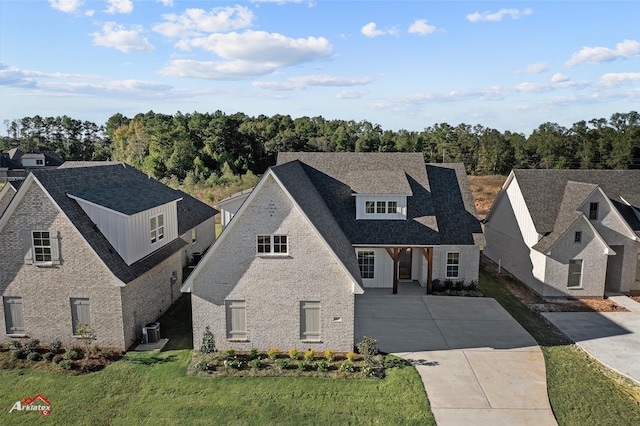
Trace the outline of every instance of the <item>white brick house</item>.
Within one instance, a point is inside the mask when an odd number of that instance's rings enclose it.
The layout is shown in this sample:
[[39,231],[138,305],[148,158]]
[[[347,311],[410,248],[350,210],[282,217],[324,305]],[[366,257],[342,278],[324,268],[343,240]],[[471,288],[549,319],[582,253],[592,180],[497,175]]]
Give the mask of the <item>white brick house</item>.
[[[78,344],[76,324],[87,322],[95,329],[98,344],[125,349],[139,340],[142,326],[158,318],[180,295],[180,286],[187,250],[204,250],[215,240],[214,209],[123,164],[109,164],[97,166],[34,170],[25,179],[0,218],[0,293],[4,301],[0,306],[0,341],[5,342],[17,339],[38,339],[45,344],[57,339],[67,344]],[[198,230],[196,239],[192,239],[192,229]]]
[[605,292],[640,293],[640,171],[586,170],[512,170],[485,220],[485,234],[487,242],[484,253],[543,297],[605,297]]
[[198,347],[207,326],[213,331],[218,347],[267,350],[271,347],[349,351],[354,347],[354,303],[356,295],[370,288],[387,288],[396,293],[399,280],[417,281],[429,290],[434,279],[471,282],[478,279],[479,248],[483,240],[463,165],[425,165],[421,154],[387,153],[280,153],[277,165],[269,169],[235,214],[212,248],[186,282],[183,290],[192,292],[194,347]]

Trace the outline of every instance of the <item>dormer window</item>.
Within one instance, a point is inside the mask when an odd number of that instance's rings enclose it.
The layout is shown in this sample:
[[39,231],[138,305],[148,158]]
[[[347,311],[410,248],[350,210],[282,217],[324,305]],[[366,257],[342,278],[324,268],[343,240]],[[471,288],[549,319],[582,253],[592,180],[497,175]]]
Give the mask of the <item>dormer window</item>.
[[589,208],[589,219],[592,220],[597,220],[598,218],[598,203],[596,202],[591,202]]
[[364,195],[356,194],[356,219],[368,219],[401,220],[406,220],[407,196],[399,195]]
[[164,216],[165,215],[161,214],[150,218],[150,239],[152,244],[153,244],[160,240],[164,239]]

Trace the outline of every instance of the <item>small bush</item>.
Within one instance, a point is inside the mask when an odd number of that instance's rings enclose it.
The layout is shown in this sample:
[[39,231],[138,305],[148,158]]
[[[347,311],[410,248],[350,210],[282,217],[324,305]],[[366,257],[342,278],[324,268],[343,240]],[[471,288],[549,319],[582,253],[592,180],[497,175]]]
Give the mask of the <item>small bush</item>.
[[257,370],[262,366],[261,360],[257,358],[255,358],[250,361],[249,360],[249,365],[252,369]]
[[312,364],[305,360],[303,360],[298,364],[298,368],[302,371],[307,371],[311,370]]
[[27,358],[29,361],[33,361],[36,362],[41,360],[42,359],[41,355],[37,352],[30,352],[27,354]]
[[353,363],[357,355],[356,354],[356,353],[351,351],[346,354],[346,357],[349,362]]
[[60,355],[56,355],[52,358],[52,362],[55,364],[59,364],[64,358]]
[[92,372],[95,368],[95,366],[86,362],[83,362],[80,367],[81,371],[87,373]]
[[432,287],[433,291],[440,291],[444,290],[445,287],[443,283],[438,279],[434,279],[433,281],[432,279]]
[[112,349],[110,348],[102,348],[100,352],[100,355],[103,359],[108,360],[112,359],[114,355],[114,353]]
[[98,345],[93,345],[90,349],[90,354],[95,356],[99,356],[101,354],[101,350]]
[[236,357],[236,351],[233,349],[229,349],[225,351],[225,358],[230,359]]
[[336,353],[334,350],[328,349],[324,351],[324,357],[328,362],[332,362],[334,360]]
[[206,371],[208,366],[207,362],[204,360],[200,360],[195,366],[196,370],[201,371]]
[[9,344],[9,349],[12,350],[21,350],[22,348],[22,343],[16,339]]
[[453,290],[454,286],[454,284],[452,280],[448,279],[444,281],[444,286],[445,290]]
[[288,360],[285,358],[281,358],[276,361],[276,363],[277,367],[281,370],[284,370],[288,368],[289,366],[289,360]]
[[43,355],[43,359],[47,361],[51,362],[55,356],[56,355],[52,352],[48,352]]
[[25,352],[30,353],[32,353],[37,352],[38,346],[40,342],[40,341],[36,339],[31,339],[33,340],[29,340],[25,343],[24,348]]
[[354,366],[352,361],[346,360],[348,361],[344,361],[340,366],[340,371],[352,373],[354,370]]
[[317,356],[314,350],[310,349],[306,351],[303,356],[304,360],[308,362],[312,362],[315,361]]
[[473,280],[469,283],[468,288],[470,290],[477,290],[478,286],[478,284],[477,280]]
[[248,355],[251,360],[257,359],[259,355],[259,351],[257,349],[253,348],[249,351]]
[[203,334],[202,342],[200,350],[201,353],[208,354],[212,353],[216,351],[215,338],[213,334],[210,330],[209,326],[206,326],[205,330]]
[[81,358],[81,355],[79,351],[73,347],[70,347],[65,353],[65,358],[68,360],[77,360]]
[[299,357],[299,351],[295,348],[291,348],[288,353],[289,354],[289,358],[293,360],[297,360]]
[[22,359],[25,357],[25,353],[23,350],[19,349],[12,349],[11,352],[11,356],[16,359]]
[[366,363],[364,363],[361,368],[361,370],[362,374],[366,377],[370,377],[373,375],[373,371],[372,366]]
[[57,354],[61,353],[62,346],[62,342],[59,340],[55,340],[49,344],[49,348],[52,353]]
[[73,367],[73,361],[69,359],[62,359],[58,364],[59,367],[65,370],[71,370]]
[[329,369],[329,364],[327,360],[319,360],[317,363],[317,370],[320,372],[327,372]]
[[378,353],[377,343],[377,339],[365,336],[364,336],[362,340],[356,345],[359,353],[363,355],[366,359],[370,358],[374,356]]
[[242,367],[242,362],[236,358],[231,358],[233,359],[227,360],[227,364],[228,366],[237,370],[240,370]]
[[456,290],[460,291],[464,289],[464,281],[462,280],[458,280],[460,281],[456,281],[455,286],[455,290]]
[[383,364],[385,369],[392,368],[404,368],[410,365],[410,363],[404,359],[391,355],[387,355],[384,359]]
[[270,348],[267,353],[269,359],[274,360],[280,355],[280,350],[276,348]]

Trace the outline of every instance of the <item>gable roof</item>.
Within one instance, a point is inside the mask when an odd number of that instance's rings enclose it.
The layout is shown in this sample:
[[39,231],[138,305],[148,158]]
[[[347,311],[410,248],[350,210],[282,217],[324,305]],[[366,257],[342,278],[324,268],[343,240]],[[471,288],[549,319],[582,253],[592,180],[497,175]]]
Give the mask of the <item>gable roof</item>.
[[[278,154],[278,165],[297,160],[339,226],[353,245],[418,246],[450,244],[483,245],[484,241],[480,223],[477,218],[475,205],[463,164],[425,164],[421,153],[312,153],[290,152]],[[356,220],[356,203],[354,194],[407,195],[407,220]]]
[[640,218],[634,213],[634,209],[640,209],[640,170],[541,170],[513,170],[513,174],[519,185],[537,232],[542,235],[551,233],[555,228],[563,206],[574,206],[573,211],[586,199],[596,185],[601,188],[603,192],[634,232],[640,236]]
[[121,163],[120,164],[59,169],[33,170],[27,179],[37,181],[67,217],[111,272],[123,283],[129,283],[179,250],[187,244],[184,240],[178,238],[152,253],[148,256],[128,266],[75,200],[67,195],[75,193],[87,194],[93,190],[100,194],[102,187],[118,187],[123,197],[128,200],[132,194],[140,194],[141,188],[153,193],[158,193],[159,203],[167,199],[178,200],[178,228],[183,229],[201,219],[213,217],[218,211],[182,192],[174,190],[131,167]]

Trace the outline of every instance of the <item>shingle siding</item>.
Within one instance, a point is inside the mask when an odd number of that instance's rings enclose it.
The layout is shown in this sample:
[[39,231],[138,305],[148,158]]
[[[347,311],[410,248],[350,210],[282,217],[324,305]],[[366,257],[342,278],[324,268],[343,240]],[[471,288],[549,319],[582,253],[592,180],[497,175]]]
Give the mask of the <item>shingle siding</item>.
[[[218,348],[252,349],[267,350],[273,346],[285,351],[292,347],[320,350],[329,348],[340,351],[352,351],[354,343],[354,308],[353,281],[301,213],[290,201],[272,177],[268,179],[242,214],[234,218],[233,234],[219,240],[214,252],[192,283],[192,296],[194,339],[194,347],[199,347],[205,327],[209,326],[214,333]],[[319,301],[321,305],[321,329],[322,341],[317,343],[304,342],[300,340],[300,301]],[[248,342],[229,341],[226,337],[225,300],[245,300]],[[256,256],[256,235],[287,234],[289,253],[285,256]]]

